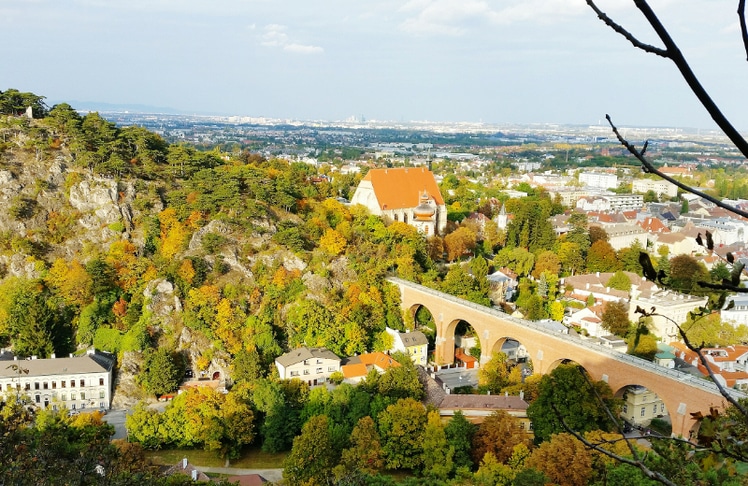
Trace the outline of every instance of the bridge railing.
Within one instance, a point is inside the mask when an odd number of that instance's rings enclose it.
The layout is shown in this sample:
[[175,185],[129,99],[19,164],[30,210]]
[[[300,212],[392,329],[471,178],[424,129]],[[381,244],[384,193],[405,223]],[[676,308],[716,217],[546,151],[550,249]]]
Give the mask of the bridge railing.
[[[625,363],[650,372],[668,377],[690,386],[695,387],[716,395],[720,395],[719,389],[709,378],[696,376],[673,369],[663,367],[641,358],[616,351],[598,344],[591,343],[577,336],[552,331],[542,325],[532,321],[516,318],[496,309],[477,304],[418,284],[395,277],[391,277],[387,280],[398,285],[402,285],[450,302],[465,307],[508,321],[520,326],[538,331],[546,335],[550,333],[556,338],[607,356],[614,360]],[[748,397],[746,393],[733,389],[729,389],[730,394],[736,399]]]

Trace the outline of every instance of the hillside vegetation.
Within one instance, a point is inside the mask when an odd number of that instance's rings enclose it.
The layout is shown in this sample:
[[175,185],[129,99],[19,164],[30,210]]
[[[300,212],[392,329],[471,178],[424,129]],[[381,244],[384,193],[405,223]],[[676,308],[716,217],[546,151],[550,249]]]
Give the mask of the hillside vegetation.
[[90,345],[125,356],[133,374],[141,373],[140,383],[150,392],[164,391],[152,386],[147,367],[156,349],[168,352],[177,369],[233,372],[231,365],[238,356],[266,374],[275,357],[298,345],[325,346],[342,356],[382,348],[381,335],[386,326],[404,329],[397,291],[382,279],[389,272],[411,279],[433,268],[424,238],[403,222],[389,225],[360,208],[345,206],[334,200],[336,179],[317,177],[315,167],[276,159],[269,160],[247,152],[201,152],[187,145],[169,145],[155,134],[139,127],[118,128],[94,112],[81,116],[67,103],[39,111],[44,117],[32,119],[22,115],[24,104],[41,98],[28,93],[18,93],[25,102],[4,102],[0,119],[0,205],[8,210],[0,212],[0,340],[21,356],[65,355]]

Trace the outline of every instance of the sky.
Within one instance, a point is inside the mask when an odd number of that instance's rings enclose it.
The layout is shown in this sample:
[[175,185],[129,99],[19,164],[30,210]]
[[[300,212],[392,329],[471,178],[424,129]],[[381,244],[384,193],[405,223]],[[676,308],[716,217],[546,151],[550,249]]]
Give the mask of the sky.
[[[0,88],[33,92],[55,102],[94,102],[169,107],[184,113],[217,114],[332,121],[353,117],[384,121],[597,124],[609,113],[618,126],[715,127],[670,61],[638,50],[602,23],[583,0],[9,0],[0,0]],[[735,0],[650,0],[650,5],[664,23],[709,92],[738,130],[748,130],[748,64],[741,38]],[[661,45],[632,0],[598,0],[598,6],[646,43]]]

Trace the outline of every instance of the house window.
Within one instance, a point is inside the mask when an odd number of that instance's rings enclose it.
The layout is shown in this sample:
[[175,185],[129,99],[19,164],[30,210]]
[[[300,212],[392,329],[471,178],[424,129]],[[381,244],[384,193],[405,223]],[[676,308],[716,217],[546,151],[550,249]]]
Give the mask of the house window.
[[641,417],[645,417],[645,407],[641,407],[640,415]]
[[316,364],[322,364],[322,360],[318,359],[316,360]]
[[99,378],[99,386],[104,386],[104,378]]
[[665,409],[664,403],[661,403],[661,413],[664,413]]
[[48,388],[49,390],[49,386],[48,382],[43,382],[43,389],[47,390]]
[[299,376],[299,372],[297,371],[291,371],[290,374],[291,377],[295,377]]
[[40,384],[39,382],[35,382],[34,384],[34,388],[35,390],[39,390],[40,388]]
[[9,382],[6,386],[6,391],[10,391],[11,389],[11,385]]
[[75,400],[78,398],[76,398],[77,396],[75,392],[71,392],[71,400]]
[[101,399],[105,398],[105,392],[102,390],[100,390],[99,393],[99,398]]
[[71,410],[75,410],[76,409],[76,405],[74,404],[71,405]]
[[66,388],[66,382],[67,381],[63,380],[61,382],[61,388]]
[[317,367],[315,373],[317,374],[321,374],[323,372],[323,368],[321,367]]
[[67,401],[67,395],[66,393],[62,393],[61,396],[61,401]]
[[82,379],[80,381],[80,387],[84,387],[85,385],[85,381],[86,380]]
[[310,370],[308,369],[304,369],[303,373],[304,375],[308,375],[310,374]]
[[25,387],[24,389],[28,391],[29,389],[30,391],[30,383],[26,382],[28,383],[25,383]]
[[85,400],[86,399],[86,395],[85,392],[81,392],[80,397],[81,400]]
[[37,404],[40,403],[41,399],[40,395],[36,395],[35,397],[35,401]]
[[328,372],[335,372],[336,370],[335,366],[329,366],[328,368]]
[[100,408],[106,408],[105,404],[104,402],[100,402],[99,405]]
[[625,403],[623,406],[623,413],[627,413],[627,406]]
[[76,380],[71,380],[70,383],[71,388],[75,387],[76,386],[75,381]]
[[52,383],[52,389],[56,389],[57,387],[57,383],[58,382],[54,381]]
[[653,414],[656,415],[657,413],[657,404],[654,404],[653,409]]

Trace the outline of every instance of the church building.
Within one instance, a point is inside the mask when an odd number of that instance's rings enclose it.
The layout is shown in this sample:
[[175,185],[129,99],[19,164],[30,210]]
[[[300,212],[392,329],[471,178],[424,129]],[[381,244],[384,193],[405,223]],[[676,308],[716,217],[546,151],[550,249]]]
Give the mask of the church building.
[[415,227],[426,236],[430,236],[444,234],[447,221],[447,209],[432,172],[423,167],[409,168],[395,168],[371,169],[361,181],[350,203],[364,205],[375,215],[388,217],[391,221],[400,221]]

